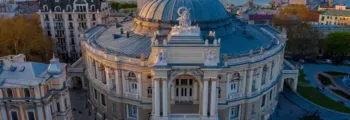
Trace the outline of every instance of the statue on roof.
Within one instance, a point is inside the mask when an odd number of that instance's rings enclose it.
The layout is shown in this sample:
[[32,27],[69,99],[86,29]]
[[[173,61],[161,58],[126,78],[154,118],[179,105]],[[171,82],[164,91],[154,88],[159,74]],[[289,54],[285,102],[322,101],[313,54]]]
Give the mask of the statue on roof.
[[184,27],[190,27],[191,25],[190,15],[189,10],[191,10],[184,7],[180,7],[177,12],[180,17],[177,19],[179,22],[179,26]]

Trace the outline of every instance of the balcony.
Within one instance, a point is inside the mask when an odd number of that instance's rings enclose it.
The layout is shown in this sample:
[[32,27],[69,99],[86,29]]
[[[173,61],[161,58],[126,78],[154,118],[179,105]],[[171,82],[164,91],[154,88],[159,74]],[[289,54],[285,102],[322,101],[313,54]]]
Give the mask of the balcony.
[[243,93],[239,92],[235,92],[237,93],[230,93],[228,97],[230,99],[236,99],[242,97],[243,97]]
[[169,114],[169,120],[201,120],[201,115],[199,114]]
[[138,98],[139,100],[139,94],[137,93],[126,92],[125,95],[125,97],[137,100]]

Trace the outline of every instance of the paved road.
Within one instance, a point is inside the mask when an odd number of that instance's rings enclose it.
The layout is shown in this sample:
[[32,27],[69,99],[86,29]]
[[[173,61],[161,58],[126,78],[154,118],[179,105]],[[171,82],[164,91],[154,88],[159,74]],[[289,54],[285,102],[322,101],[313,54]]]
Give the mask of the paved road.
[[89,115],[89,110],[90,109],[86,108],[87,97],[86,99],[86,92],[83,90],[70,90],[70,96],[72,108],[73,116],[74,116],[74,120],[94,120],[94,118],[93,114]]

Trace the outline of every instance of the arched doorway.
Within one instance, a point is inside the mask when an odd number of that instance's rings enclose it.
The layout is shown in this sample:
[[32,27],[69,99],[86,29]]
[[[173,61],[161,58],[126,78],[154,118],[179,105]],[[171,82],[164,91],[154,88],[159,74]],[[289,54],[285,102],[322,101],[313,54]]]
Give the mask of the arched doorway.
[[297,83],[296,79],[292,78],[285,78],[284,81],[284,85],[286,85],[292,89],[292,90],[296,90],[297,88]]
[[170,96],[171,100],[171,108],[170,112],[173,114],[177,114],[184,113],[188,114],[190,113],[197,114],[199,113],[200,103],[200,99],[201,94],[200,90],[201,86],[200,81],[197,80],[194,76],[186,74],[182,74],[184,75],[180,75],[175,78],[170,82],[171,94]]
[[83,83],[81,77],[76,76],[72,78],[73,85],[72,83],[73,86],[73,89],[82,89],[83,85]]

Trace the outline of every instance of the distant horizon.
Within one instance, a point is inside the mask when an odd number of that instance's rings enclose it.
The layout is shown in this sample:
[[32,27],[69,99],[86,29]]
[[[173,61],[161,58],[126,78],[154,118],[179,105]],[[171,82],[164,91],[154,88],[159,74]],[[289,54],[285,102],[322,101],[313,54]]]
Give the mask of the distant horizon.
[[[241,5],[245,4],[248,0],[228,0],[226,1],[230,4]],[[253,0],[255,4],[258,4],[264,6],[268,6],[271,1],[274,1],[272,0]],[[350,0],[343,0],[343,4],[346,4],[348,8],[349,6],[350,8]],[[332,0],[337,3],[339,0]],[[287,1],[289,0],[284,0]],[[311,0],[307,0],[309,1]]]

